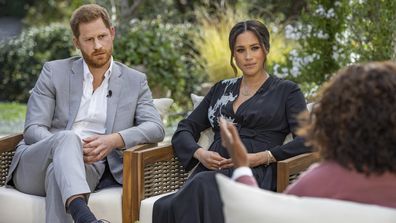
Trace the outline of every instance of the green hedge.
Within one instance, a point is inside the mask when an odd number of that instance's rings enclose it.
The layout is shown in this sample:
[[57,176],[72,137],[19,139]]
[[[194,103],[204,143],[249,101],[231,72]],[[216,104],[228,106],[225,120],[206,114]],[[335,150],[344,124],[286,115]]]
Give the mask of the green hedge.
[[[118,33],[116,39],[114,47],[114,58],[132,67],[144,70],[148,77],[149,84],[153,91],[155,97],[161,97],[168,96],[174,98],[179,105],[184,106],[189,103],[189,93],[195,91],[201,84],[205,77],[200,61],[199,56],[192,43],[192,36],[195,32],[193,27],[188,24],[177,25],[171,24],[163,24],[160,19],[150,21],[136,21],[128,28],[124,28],[122,33]],[[41,28],[34,28],[22,33],[20,37],[8,42],[0,43],[0,101],[11,101],[26,102],[29,96],[29,92],[33,87],[45,61],[70,57],[77,53],[72,44],[71,33],[67,25],[56,24]]]
[[41,70],[42,66],[45,61],[69,57],[73,51],[73,47],[70,35],[68,29],[63,25],[56,24],[41,28],[34,28],[22,33],[19,37],[8,42],[0,42],[0,100],[5,101],[11,101],[26,102],[29,96],[29,92],[33,87]]
[[307,6],[298,21],[285,27],[285,34],[287,38],[298,42],[299,47],[289,52],[285,62],[277,64],[272,67],[272,72],[276,75],[290,79],[300,83],[307,97],[315,96],[315,90],[326,81],[340,68],[353,63],[363,63],[368,61],[389,60],[396,60],[396,42],[395,38],[396,34],[396,15],[395,11],[396,5],[396,1],[392,0],[369,0],[361,1],[339,0],[313,0],[307,2]]
[[147,74],[149,83],[155,97],[171,97],[180,105],[184,106],[190,103],[189,94],[197,91],[206,76],[200,59],[199,54],[193,44],[193,36],[199,32],[189,24],[165,24],[159,19],[148,21],[143,21],[135,20],[122,34],[116,38],[114,53],[115,59],[121,61],[127,65],[132,67],[137,66]]

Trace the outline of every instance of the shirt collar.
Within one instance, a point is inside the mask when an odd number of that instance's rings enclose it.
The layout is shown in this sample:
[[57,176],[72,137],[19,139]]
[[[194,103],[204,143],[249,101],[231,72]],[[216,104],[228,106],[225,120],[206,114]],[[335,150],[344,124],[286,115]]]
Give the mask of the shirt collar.
[[[89,69],[87,64],[83,58],[83,70],[84,80],[86,80],[93,79],[92,75]],[[111,55],[110,61],[110,65],[108,69],[108,71],[107,69],[104,76],[106,80],[107,79],[111,76],[113,64],[113,58]]]

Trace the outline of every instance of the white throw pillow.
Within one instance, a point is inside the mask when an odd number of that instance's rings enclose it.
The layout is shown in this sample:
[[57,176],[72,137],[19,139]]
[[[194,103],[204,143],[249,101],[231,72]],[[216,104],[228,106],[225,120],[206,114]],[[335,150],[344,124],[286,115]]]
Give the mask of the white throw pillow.
[[173,100],[174,99],[168,98],[159,98],[157,99],[153,99],[153,103],[155,107],[159,113],[162,119],[168,114],[171,104],[172,106]]
[[[202,131],[199,139],[197,143],[203,148],[206,149],[208,149],[214,140],[214,133],[211,127],[207,129],[203,131]],[[191,94],[191,98],[193,103],[193,108],[195,109],[203,99],[204,97],[205,96],[200,96],[193,94]]]
[[375,205],[370,205],[332,199],[305,197],[299,197],[292,195],[281,194],[237,183],[222,175],[218,174],[216,178],[219,188],[222,201],[224,205],[223,209],[226,223],[239,223],[243,222],[256,223],[268,222],[273,223],[319,223],[351,222],[368,223],[378,222],[385,223],[395,223],[396,217],[396,209],[387,208]]

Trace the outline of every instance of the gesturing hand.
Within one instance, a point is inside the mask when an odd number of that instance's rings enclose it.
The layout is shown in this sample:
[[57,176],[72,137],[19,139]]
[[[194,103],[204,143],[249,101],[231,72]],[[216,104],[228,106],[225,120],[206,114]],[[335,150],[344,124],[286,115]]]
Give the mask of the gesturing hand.
[[249,164],[249,157],[247,151],[240,138],[236,128],[233,124],[229,123],[223,118],[221,116],[219,124],[220,126],[221,140],[222,146],[226,148],[228,151],[230,155],[235,167],[248,166]]
[[97,161],[101,160],[109,154],[112,150],[113,149],[118,147],[120,140],[123,142],[121,137],[119,134],[115,133],[116,134],[104,135],[94,135],[83,139],[83,154],[84,162],[88,164],[91,164]]

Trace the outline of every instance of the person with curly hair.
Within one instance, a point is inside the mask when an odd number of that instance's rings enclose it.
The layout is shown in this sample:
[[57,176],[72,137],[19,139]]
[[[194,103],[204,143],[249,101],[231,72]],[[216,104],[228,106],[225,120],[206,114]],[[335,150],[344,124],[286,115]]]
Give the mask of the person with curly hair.
[[392,62],[374,62],[365,64],[352,65],[339,71],[337,75],[324,87],[319,101],[310,115],[305,114],[302,118],[302,128],[297,132],[305,138],[306,143],[319,150],[323,160],[320,164],[313,167],[300,177],[298,181],[287,189],[286,193],[302,196],[325,197],[386,206],[396,208],[396,123],[396,73],[396,64]]
[[[340,70],[322,89],[319,100],[310,114],[304,112],[300,116],[301,126],[297,133],[304,138],[306,143],[319,151],[323,160],[318,164],[314,164],[291,185],[286,189],[285,193],[303,196],[329,198],[396,208],[396,147],[396,104],[396,64],[391,62],[370,62],[372,63],[352,65]],[[220,124],[222,143],[229,152],[235,167],[244,168],[248,166],[247,152],[233,124],[228,123],[223,119]],[[250,185],[255,186],[254,179],[252,177]]]

